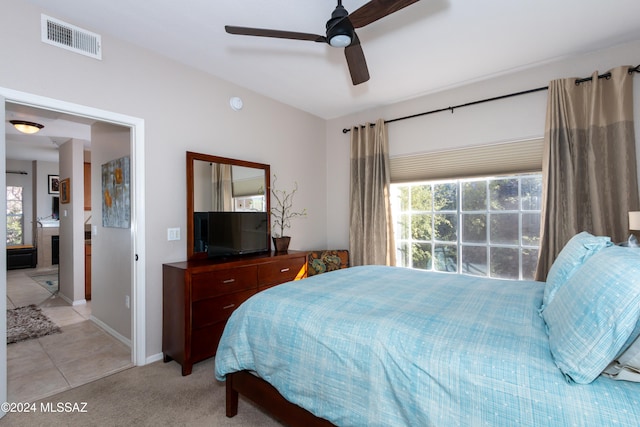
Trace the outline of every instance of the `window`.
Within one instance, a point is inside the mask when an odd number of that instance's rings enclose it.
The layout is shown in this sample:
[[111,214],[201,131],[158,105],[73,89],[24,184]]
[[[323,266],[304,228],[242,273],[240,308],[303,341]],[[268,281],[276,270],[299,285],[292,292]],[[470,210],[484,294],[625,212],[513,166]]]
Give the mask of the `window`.
[[510,279],[533,280],[537,262],[540,233],[540,219],[542,184],[541,174],[523,174],[509,176],[412,183],[392,184],[392,207],[394,212],[397,265],[428,270]]
[[23,188],[18,186],[7,186],[7,219],[7,246],[21,245],[24,243],[23,230],[24,225],[23,204]]

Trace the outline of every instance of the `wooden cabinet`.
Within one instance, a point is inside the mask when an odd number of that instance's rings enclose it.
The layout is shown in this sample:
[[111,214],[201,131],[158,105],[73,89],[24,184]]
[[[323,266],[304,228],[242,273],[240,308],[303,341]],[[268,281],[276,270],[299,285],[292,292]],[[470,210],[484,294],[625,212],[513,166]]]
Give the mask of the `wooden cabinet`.
[[227,260],[200,260],[163,264],[163,354],[165,363],[173,359],[182,365],[182,375],[190,375],[194,363],[214,356],[226,322],[233,311],[248,298],[260,291],[285,282],[306,277],[306,268],[307,256],[306,252],[290,251],[284,254],[273,253]]
[[91,243],[85,243],[85,300],[91,300],[91,256],[92,247]]
[[91,163],[85,162],[84,165],[84,211],[91,211]]

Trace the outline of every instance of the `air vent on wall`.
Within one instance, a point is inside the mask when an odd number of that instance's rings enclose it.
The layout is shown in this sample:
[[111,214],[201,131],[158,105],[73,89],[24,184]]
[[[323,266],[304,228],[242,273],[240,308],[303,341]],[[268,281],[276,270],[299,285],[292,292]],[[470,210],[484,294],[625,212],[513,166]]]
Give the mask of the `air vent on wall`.
[[48,16],[41,14],[41,37],[43,42],[100,60],[102,59],[101,44],[101,36]]

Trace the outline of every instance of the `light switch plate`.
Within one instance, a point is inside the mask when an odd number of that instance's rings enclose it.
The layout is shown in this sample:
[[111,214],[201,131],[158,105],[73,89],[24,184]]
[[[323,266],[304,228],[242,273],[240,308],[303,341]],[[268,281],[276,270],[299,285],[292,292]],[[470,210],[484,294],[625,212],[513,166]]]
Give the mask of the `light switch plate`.
[[176,241],[180,240],[180,228],[168,228],[167,231],[167,237],[168,241]]

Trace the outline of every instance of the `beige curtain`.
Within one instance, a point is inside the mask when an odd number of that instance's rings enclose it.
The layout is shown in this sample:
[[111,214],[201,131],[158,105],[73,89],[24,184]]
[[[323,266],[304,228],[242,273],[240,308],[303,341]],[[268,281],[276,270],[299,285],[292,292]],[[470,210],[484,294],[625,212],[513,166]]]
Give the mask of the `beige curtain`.
[[390,196],[390,172],[386,126],[383,119],[379,119],[374,126],[369,124],[363,127],[352,127],[351,132],[351,180],[350,229],[350,258],[352,265],[395,265],[395,247],[393,235],[393,224],[391,219]]
[[212,186],[212,211],[233,211],[232,186],[231,165],[218,163],[213,163],[212,166],[211,176]]
[[611,78],[598,78],[598,72],[594,73],[590,81],[576,83],[576,79],[561,79],[550,82],[548,98],[543,166],[543,208],[541,228],[541,242],[536,279],[544,281],[553,262],[568,240],[578,232],[587,231],[593,234],[611,236],[613,242],[621,242],[628,238],[628,211],[638,209],[638,192],[633,114],[633,75],[628,72],[629,67],[619,67],[610,72]]

